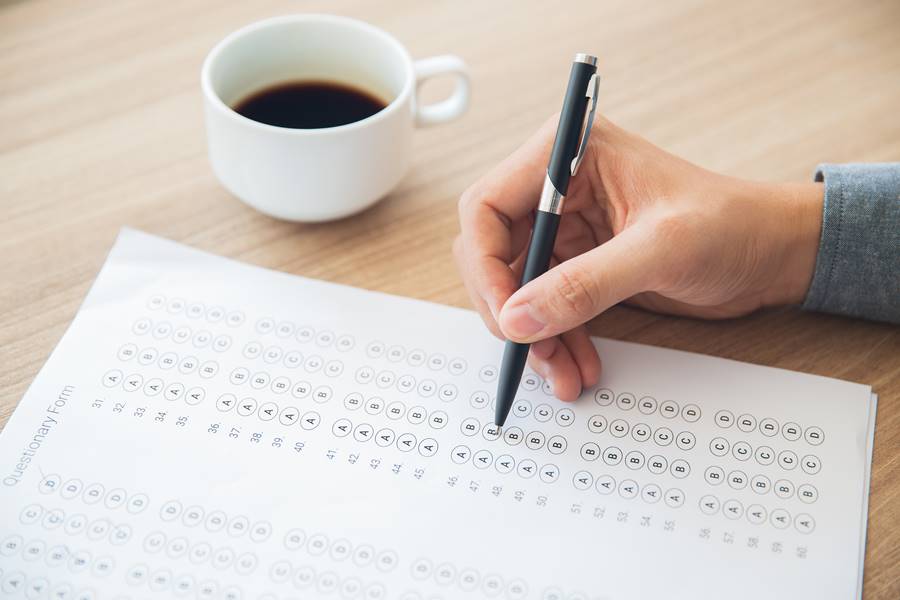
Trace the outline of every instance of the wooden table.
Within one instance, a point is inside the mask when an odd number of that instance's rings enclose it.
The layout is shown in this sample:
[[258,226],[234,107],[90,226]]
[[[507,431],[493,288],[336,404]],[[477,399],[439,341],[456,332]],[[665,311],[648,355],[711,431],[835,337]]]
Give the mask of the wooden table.
[[[897,160],[900,155],[900,5],[894,0],[864,2],[817,0],[728,3],[705,0],[649,3],[592,1],[560,11],[551,3],[347,3],[201,0],[186,2],[7,0],[0,2],[0,306],[0,425],[6,420],[72,318],[121,226],[129,225],[220,254],[283,271],[460,306],[470,306],[451,261],[450,244],[457,231],[456,199],[468,184],[521,143],[558,106],[569,59],[577,50],[592,49],[601,56],[602,109],[610,118],[674,152],[712,169],[752,178],[806,180],[817,162]],[[311,226],[279,222],[254,212],[226,193],[214,178],[207,162],[198,73],[205,54],[219,38],[251,20],[296,11],[338,12],[371,21],[398,36],[417,58],[453,51],[470,63],[473,82],[473,106],[461,122],[416,132],[414,167],[397,191],[363,215],[335,223]],[[880,394],[869,518],[865,599],[900,598],[900,332],[893,326],[783,309],[721,323],[659,316],[618,306],[592,323],[596,334],[869,383]],[[437,83],[425,93],[432,97],[446,91]]]

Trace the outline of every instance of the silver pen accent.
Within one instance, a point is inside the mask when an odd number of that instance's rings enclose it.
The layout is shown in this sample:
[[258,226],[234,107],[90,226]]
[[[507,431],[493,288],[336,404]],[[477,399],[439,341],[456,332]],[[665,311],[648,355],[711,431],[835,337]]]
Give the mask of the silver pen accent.
[[581,163],[586,151],[587,145],[594,119],[597,105],[597,99],[599,83],[599,76],[595,72],[592,76],[587,85],[585,94],[589,101],[589,106],[587,111],[585,117],[581,139],[576,157],[571,161],[571,176],[575,175]]
[[538,210],[559,215],[562,213],[563,205],[565,198],[555,187],[550,178],[549,173],[545,175],[545,178],[538,207]]

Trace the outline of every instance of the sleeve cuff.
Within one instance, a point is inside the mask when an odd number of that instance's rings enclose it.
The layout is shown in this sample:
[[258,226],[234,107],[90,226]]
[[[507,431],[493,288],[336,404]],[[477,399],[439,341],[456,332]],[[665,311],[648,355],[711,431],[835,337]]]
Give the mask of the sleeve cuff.
[[815,175],[816,181],[825,183],[823,225],[813,279],[803,305],[805,309],[900,323],[900,163],[819,165]]

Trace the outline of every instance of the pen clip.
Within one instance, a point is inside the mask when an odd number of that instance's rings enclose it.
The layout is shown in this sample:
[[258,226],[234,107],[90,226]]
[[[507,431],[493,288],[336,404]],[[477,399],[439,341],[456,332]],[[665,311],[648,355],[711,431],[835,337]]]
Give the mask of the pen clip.
[[598,92],[599,79],[598,74],[594,73],[588,83],[586,89],[585,94],[589,101],[590,105],[586,114],[578,150],[576,157],[572,160],[570,168],[571,176],[575,175],[581,163],[585,153],[596,110],[596,99]]

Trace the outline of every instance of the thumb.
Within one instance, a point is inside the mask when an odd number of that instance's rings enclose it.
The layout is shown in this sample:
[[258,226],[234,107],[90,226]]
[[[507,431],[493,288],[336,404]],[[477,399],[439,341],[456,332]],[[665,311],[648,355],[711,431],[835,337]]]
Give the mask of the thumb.
[[501,309],[498,324],[504,335],[510,340],[527,343],[547,338],[572,329],[618,303],[642,291],[646,291],[654,271],[659,265],[653,255],[652,237],[643,234],[638,227],[631,227],[592,250],[562,263],[525,285],[510,297]]

